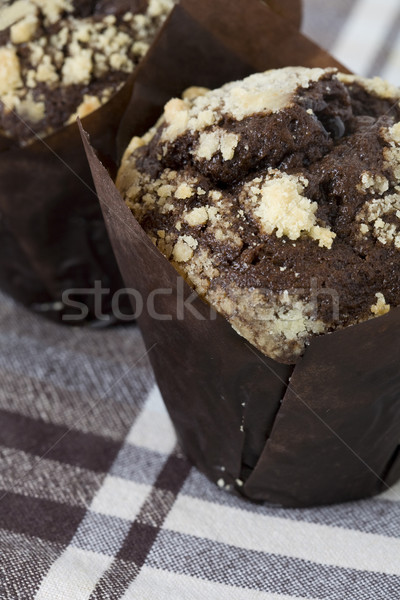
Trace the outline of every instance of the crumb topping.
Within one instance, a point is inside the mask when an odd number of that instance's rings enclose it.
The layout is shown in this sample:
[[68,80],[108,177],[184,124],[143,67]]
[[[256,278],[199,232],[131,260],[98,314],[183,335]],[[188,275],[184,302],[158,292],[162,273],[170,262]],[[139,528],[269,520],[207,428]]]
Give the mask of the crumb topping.
[[173,142],[180,135],[186,132],[192,132],[199,131],[211,125],[223,114],[229,115],[238,121],[255,113],[266,113],[277,112],[291,103],[294,93],[298,87],[307,88],[312,82],[317,81],[324,73],[323,69],[290,68],[279,70],[271,70],[261,74],[255,74],[242,81],[230,83],[216,90],[206,93],[202,88],[201,93],[187,94],[183,100],[173,99],[166,105],[164,114],[166,125],[162,137],[163,141]]
[[382,194],[389,189],[389,183],[388,179],[384,176],[379,174],[374,174],[370,172],[366,171],[361,174],[361,180],[357,190],[367,193],[374,192]]
[[358,84],[362,86],[362,88],[371,94],[380,98],[393,100],[400,99],[400,89],[379,77],[367,78],[350,74],[338,73],[338,79],[346,85]]
[[12,95],[12,93],[22,85],[20,67],[16,51],[12,48],[5,47],[7,48],[0,48],[0,95],[7,96]]
[[[45,135],[73,121],[76,115],[85,116],[106,102],[123,85],[127,78],[146,53],[155,34],[172,8],[175,0],[150,0],[138,5],[138,12],[118,12],[118,0],[112,4],[116,14],[111,14],[106,2],[93,2],[94,8],[84,10],[78,0],[4,0],[0,8],[0,129],[4,134],[26,143],[32,138],[32,133],[21,122],[21,118],[40,135]],[[37,109],[44,106],[44,111]]]
[[0,12],[0,32],[12,26],[21,22],[26,18],[31,17],[36,15],[36,4],[28,0],[18,0],[11,4],[7,4],[1,7]]
[[207,223],[209,217],[207,208],[209,207],[202,206],[193,209],[184,215],[184,220],[192,227],[204,225]]
[[221,152],[224,161],[232,160],[234,156],[235,150],[240,140],[239,136],[233,133],[228,133],[224,130],[218,128],[210,132],[204,132],[200,134],[199,142],[194,154],[199,159],[211,160],[216,153]]
[[396,248],[400,249],[400,188],[397,188],[397,193],[378,198],[374,198],[365,204],[363,209],[359,214],[357,218],[361,221],[360,230],[363,236],[370,234],[382,244],[387,245],[393,244]]
[[197,247],[198,243],[192,236],[188,235],[181,235],[178,239],[173,249],[173,257],[175,261],[180,262],[185,262],[192,258],[194,251]]
[[278,238],[286,236],[291,240],[298,240],[302,234],[307,234],[313,239],[318,241],[321,247],[331,248],[333,241],[336,236],[329,228],[317,225],[316,212],[318,208],[317,202],[311,202],[303,193],[308,184],[306,178],[285,174],[271,168],[264,179],[258,177],[246,184],[242,190],[243,203],[250,206],[250,210],[259,221],[261,232],[267,234],[275,233]]
[[382,316],[390,311],[390,305],[386,304],[385,298],[383,294],[380,292],[375,294],[377,300],[375,304],[371,306],[371,312],[376,316]]
[[193,196],[194,191],[192,187],[186,183],[181,183],[178,187],[175,192],[175,197],[178,199],[182,199],[182,200],[190,198]]

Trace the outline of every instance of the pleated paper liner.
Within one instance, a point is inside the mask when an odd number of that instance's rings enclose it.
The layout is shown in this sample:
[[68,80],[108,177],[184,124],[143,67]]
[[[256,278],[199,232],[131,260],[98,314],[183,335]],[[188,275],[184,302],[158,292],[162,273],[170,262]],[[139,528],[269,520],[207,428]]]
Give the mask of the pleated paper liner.
[[[0,287],[31,308],[39,308],[45,304],[59,306],[64,290],[70,288],[91,288],[96,280],[101,281],[103,288],[110,288],[112,294],[122,286],[122,280],[108,238],[76,124],[72,124],[41,140],[37,140],[25,147],[21,147],[11,140],[4,137],[0,138],[0,235],[3,251],[0,258]],[[84,119],[85,126],[91,133],[102,156],[115,158],[115,138],[121,116],[129,99],[131,82],[129,82],[108,103]],[[93,297],[89,294],[78,299],[88,305],[89,311],[88,319],[94,319]],[[59,321],[68,310],[49,310],[45,315]],[[103,296],[102,312],[109,312],[110,294]]]
[[[222,316],[213,314],[210,309],[184,281],[150,241],[122,200],[111,178],[96,156],[87,136],[82,136],[111,240],[126,286],[135,290],[138,309],[143,308],[138,318],[158,384],[184,450],[192,462],[213,481],[224,488],[238,491],[249,499],[287,506],[308,506],[352,500],[378,494],[400,476],[398,454],[400,415],[400,309],[391,310],[389,314],[331,334],[314,338],[301,359],[294,365],[281,364],[263,355],[236,333]],[[121,152],[132,134],[140,134],[153,124],[166,100],[190,85],[215,86],[257,70],[294,64],[309,66],[339,66],[328,54],[303,37],[284,20],[256,0],[213,0],[197,3],[193,0],[184,0],[175,11],[136,76],[131,101],[123,120],[119,138]],[[189,301],[183,305],[181,295]],[[154,318],[156,312],[165,319]]]

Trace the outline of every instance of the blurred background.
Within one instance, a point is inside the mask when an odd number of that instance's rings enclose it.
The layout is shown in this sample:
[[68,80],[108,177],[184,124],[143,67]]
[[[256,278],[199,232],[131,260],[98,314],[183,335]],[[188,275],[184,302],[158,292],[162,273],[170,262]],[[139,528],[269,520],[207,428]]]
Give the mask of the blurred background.
[[330,51],[333,56],[354,72],[360,75],[369,77],[379,75],[393,84],[400,86],[400,0],[325,0],[304,0],[303,32],[310,37],[324,48]]

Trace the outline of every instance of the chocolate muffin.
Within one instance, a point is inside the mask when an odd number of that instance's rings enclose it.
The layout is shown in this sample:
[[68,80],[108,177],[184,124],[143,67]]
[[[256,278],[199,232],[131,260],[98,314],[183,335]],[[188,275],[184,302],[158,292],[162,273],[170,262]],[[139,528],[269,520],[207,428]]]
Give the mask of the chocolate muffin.
[[280,362],[292,364],[302,355],[311,338],[382,315],[400,303],[400,91],[377,78],[369,80],[339,73],[334,69],[290,67],[254,75],[212,91],[197,88],[189,90],[182,99],[173,99],[167,104],[160,122],[142,138],[134,138],[126,151],[116,183],[132,211],[153,242],[203,298],[227,318],[235,330],[265,354]]
[[44,136],[89,114],[109,100],[112,95],[122,87],[128,76],[146,53],[153,38],[174,4],[173,0],[5,0],[0,6],[0,131],[24,145],[37,135]]

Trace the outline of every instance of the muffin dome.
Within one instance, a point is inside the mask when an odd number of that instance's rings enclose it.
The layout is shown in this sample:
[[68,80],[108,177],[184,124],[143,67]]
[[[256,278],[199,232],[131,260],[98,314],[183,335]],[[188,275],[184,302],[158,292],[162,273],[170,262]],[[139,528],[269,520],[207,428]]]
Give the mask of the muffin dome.
[[312,336],[323,334],[387,313],[391,306],[400,306],[400,91],[377,78],[370,80],[338,73],[333,69],[311,69],[292,67],[257,74],[212,91],[193,87],[182,98],[170,100],[159,123],[142,138],[134,138],[126,151],[116,184],[150,239],[204,299],[224,315],[236,330],[270,358],[292,364],[301,355]]

